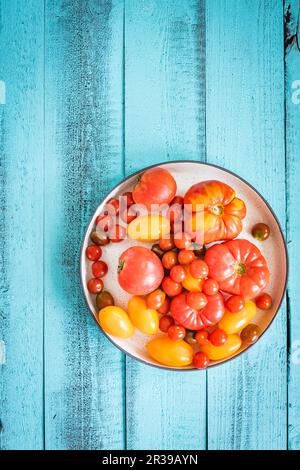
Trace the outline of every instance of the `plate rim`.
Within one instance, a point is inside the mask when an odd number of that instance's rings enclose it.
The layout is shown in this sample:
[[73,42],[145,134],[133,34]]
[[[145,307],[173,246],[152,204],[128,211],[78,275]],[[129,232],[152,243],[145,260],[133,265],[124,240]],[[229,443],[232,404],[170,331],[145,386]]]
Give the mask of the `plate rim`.
[[210,365],[207,369],[203,369],[204,372],[214,367],[219,367],[240,356],[258,343],[273,323],[283,303],[286,293],[289,274],[289,257],[287,244],[281,224],[270,204],[252,184],[236,173],[221,166],[212,163],[196,161],[196,160],[187,159],[185,160],[169,160],[153,164],[145,167],[132,173],[124,178],[110,189],[101,200],[95,209],[86,226],[82,239],[79,256],[79,269],[80,285],[86,305],[93,319],[102,332],[114,347],[118,348],[121,352],[139,362],[148,366],[169,371],[180,372],[199,372],[199,369],[193,368],[176,368],[148,362],[126,351],[120,345],[116,344],[102,328],[96,319],[88,303],[83,284],[83,264],[82,259],[84,243],[88,235],[88,230],[98,208],[111,193],[119,188],[124,183],[133,177],[149,169],[169,164],[188,163],[216,168],[237,178],[253,190],[263,201],[271,213],[278,227],[283,244],[285,253],[285,279],[283,291],[277,308],[270,322],[257,341],[251,344],[245,349],[232,356],[217,363]]

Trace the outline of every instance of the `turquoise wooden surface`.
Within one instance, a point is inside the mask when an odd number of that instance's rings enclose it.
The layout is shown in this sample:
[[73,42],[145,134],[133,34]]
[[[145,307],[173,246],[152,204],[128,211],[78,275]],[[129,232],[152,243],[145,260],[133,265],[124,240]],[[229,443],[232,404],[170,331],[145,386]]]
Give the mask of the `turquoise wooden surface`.
[[[0,449],[172,449],[265,449],[300,448],[300,403],[299,390],[300,344],[297,305],[299,278],[297,260],[300,247],[299,228],[299,117],[300,103],[299,1],[262,0],[30,0],[0,0],[0,164],[1,240],[0,325]],[[272,205],[287,235],[291,263],[288,296],[270,330],[246,355],[206,373],[173,374],[147,367],[125,357],[104,338],[90,317],[79,288],[78,259],[81,238],[90,215],[105,193],[126,175],[151,163],[175,159],[192,159],[216,163],[240,174],[256,187]]]

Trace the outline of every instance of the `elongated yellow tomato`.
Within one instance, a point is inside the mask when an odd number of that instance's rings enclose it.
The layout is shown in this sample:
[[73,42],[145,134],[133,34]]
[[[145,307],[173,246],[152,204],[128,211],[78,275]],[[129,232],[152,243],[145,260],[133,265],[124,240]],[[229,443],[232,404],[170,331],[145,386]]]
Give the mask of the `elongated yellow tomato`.
[[128,225],[127,230],[128,235],[131,239],[141,241],[148,242],[152,242],[160,239],[166,237],[170,232],[170,224],[169,220],[165,217],[159,214],[153,214],[147,215],[140,216],[135,219]]
[[211,343],[205,344],[201,346],[200,350],[206,354],[210,360],[221,360],[226,358],[232,355],[240,349],[241,345],[241,340],[239,336],[235,334],[231,334],[233,335],[228,335],[226,342],[220,346],[215,346]]
[[159,323],[159,319],[158,314],[156,310],[147,308],[146,300],[140,296],[133,296],[128,303],[128,313],[133,325],[145,334],[154,334],[158,331]]
[[134,331],[134,327],[127,313],[121,308],[114,306],[107,306],[99,311],[99,321],[100,325],[104,331],[113,336],[123,338],[127,338],[131,336]]
[[190,273],[189,268],[188,266],[184,266],[184,268],[186,272],[186,277],[182,284],[184,288],[191,292],[200,292],[202,291],[202,287],[204,280],[202,279],[197,279],[193,277]]
[[241,330],[249,324],[256,314],[256,306],[254,302],[250,301],[246,301],[244,307],[241,311],[234,313],[227,311],[219,323],[219,327],[224,330],[228,334],[232,334],[240,332]]
[[166,336],[161,336],[153,339],[147,345],[147,349],[149,354],[153,359],[162,364],[173,367],[182,367],[187,366],[191,364],[193,359],[193,350],[191,346],[183,340],[177,341],[173,341]]

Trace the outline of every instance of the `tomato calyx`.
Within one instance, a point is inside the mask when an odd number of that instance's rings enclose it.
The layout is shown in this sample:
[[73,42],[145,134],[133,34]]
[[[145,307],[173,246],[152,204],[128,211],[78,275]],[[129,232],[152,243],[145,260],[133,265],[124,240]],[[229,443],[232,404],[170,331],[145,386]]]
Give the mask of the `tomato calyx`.
[[123,270],[125,263],[125,261],[124,260],[120,260],[119,258],[118,266],[117,270],[118,274]]
[[210,212],[215,215],[219,216],[223,215],[224,211],[224,206],[221,204],[217,204],[215,205],[210,207]]
[[235,271],[238,275],[242,275],[241,276],[245,274],[247,270],[247,267],[245,263],[237,263],[235,266]]

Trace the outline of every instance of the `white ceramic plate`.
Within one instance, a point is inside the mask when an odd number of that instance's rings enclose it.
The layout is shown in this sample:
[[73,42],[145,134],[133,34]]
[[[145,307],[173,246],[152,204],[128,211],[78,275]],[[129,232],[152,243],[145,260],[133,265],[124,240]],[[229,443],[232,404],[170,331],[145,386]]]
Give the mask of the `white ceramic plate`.
[[[183,195],[190,186],[200,181],[215,179],[226,183],[234,188],[238,197],[243,199],[247,207],[247,215],[243,222],[244,229],[238,238],[245,238],[258,246],[267,260],[271,275],[268,291],[273,299],[273,306],[268,312],[258,311],[253,322],[259,325],[263,333],[267,329],[278,311],[284,295],[287,278],[287,251],[283,235],[278,220],[270,207],[258,192],[246,182],[233,173],[216,166],[192,161],[177,161],[154,165],[163,167],[172,173],[177,183],[177,194]],[[113,189],[99,205],[92,217],[85,233],[80,254],[80,273],[83,292],[88,306],[93,316],[97,320],[97,311],[95,305],[95,296],[88,291],[86,285],[89,278],[93,277],[91,271],[91,263],[85,256],[85,249],[90,243],[89,236],[93,229],[96,217],[102,212],[106,202],[111,198],[120,196],[127,191],[131,191],[137,180],[137,176],[145,171],[144,169],[124,180]],[[151,248],[152,244],[135,242],[131,240],[125,240],[119,243],[111,243],[103,248],[103,254],[102,259],[109,265],[109,273],[104,277],[105,289],[111,292],[117,305],[126,309],[130,295],[123,291],[117,282],[117,269],[119,256],[131,245],[144,245]],[[128,339],[120,339],[106,334],[113,344],[129,355],[147,364],[166,369],[179,370],[192,370],[193,366],[182,368],[175,368],[163,366],[151,359],[147,353],[145,345],[151,338],[135,330],[134,335]],[[263,222],[269,225],[271,234],[265,242],[258,242],[251,236],[251,227],[258,222]],[[244,351],[248,347],[244,346],[228,360]],[[210,365],[214,365],[225,361],[215,361]]]

